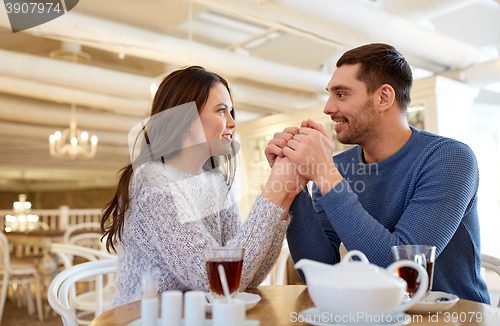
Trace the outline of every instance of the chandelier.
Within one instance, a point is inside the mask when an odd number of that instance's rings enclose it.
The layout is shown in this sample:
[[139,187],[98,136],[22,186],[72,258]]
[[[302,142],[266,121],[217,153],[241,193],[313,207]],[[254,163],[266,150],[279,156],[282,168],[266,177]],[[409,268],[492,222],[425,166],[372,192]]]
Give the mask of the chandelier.
[[5,231],[8,232],[14,231],[18,231],[22,232],[36,229],[38,225],[39,221],[39,217],[36,215],[29,214],[31,209],[31,203],[28,201],[26,201],[27,195],[25,194],[19,194],[19,201],[14,202],[13,207],[14,215],[5,215]]
[[[95,156],[96,152],[96,148],[98,140],[97,136],[93,135],[89,140],[89,134],[85,131],[81,132],[77,127],[76,120],[76,107],[75,103],[72,103],[71,108],[71,118],[70,127],[64,130],[63,132],[57,131],[49,137],[50,147],[50,156],[59,158],[66,157],[72,160],[74,160],[79,157],[88,158]],[[69,137],[69,143],[66,142]]]

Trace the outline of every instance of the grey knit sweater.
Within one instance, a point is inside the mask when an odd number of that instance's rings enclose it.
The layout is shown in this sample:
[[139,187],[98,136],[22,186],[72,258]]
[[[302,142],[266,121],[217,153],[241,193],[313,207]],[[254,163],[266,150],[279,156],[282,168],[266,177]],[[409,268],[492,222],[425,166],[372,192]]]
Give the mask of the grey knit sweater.
[[[114,307],[142,299],[141,279],[144,273],[149,270],[159,269],[158,295],[167,290],[199,290],[208,291],[208,286],[190,275],[187,264],[188,257],[194,253],[201,252],[203,248],[219,246],[236,246],[245,248],[245,255],[240,290],[258,286],[270,271],[279,254],[289,220],[282,221],[284,210],[260,196],[256,200],[248,218],[242,222],[238,207],[220,172],[214,171],[203,171],[200,175],[193,176],[175,169],[172,165],[153,162],[142,165],[135,170],[130,185],[130,205],[126,213],[122,237],[118,244],[118,270],[116,282],[117,292],[113,303]],[[206,266],[196,258],[193,263],[196,274],[206,276]]]

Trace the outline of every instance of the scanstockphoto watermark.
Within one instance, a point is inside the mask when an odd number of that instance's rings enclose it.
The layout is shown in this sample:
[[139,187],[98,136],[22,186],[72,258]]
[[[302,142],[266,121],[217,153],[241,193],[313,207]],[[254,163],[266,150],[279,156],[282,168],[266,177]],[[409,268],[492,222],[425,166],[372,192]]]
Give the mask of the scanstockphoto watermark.
[[21,31],[46,23],[63,15],[70,11],[78,4],[79,0],[43,0],[39,1],[29,0],[4,0],[5,7],[10,23],[13,34],[14,33]]
[[363,312],[351,313],[342,315],[338,315],[326,312],[319,314],[305,314],[294,312],[290,312],[290,321],[293,322],[320,323],[328,323],[337,324],[341,323],[348,324],[381,324],[402,323],[407,324],[411,322],[416,323],[423,321],[423,315],[414,315],[398,314],[394,315],[386,314],[371,314]]

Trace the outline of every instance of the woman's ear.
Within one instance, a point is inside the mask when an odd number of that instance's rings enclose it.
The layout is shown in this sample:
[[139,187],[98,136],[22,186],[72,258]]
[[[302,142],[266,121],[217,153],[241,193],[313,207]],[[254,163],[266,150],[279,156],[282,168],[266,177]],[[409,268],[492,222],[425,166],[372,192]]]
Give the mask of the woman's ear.
[[380,87],[376,93],[377,95],[377,104],[380,112],[386,111],[388,109],[392,107],[395,102],[395,92],[394,88],[390,85],[389,84],[385,84]]

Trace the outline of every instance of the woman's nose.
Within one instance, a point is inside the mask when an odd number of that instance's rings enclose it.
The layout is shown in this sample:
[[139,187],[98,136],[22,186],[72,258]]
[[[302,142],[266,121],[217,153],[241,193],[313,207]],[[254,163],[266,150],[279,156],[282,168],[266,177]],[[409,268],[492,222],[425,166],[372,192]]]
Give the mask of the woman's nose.
[[237,124],[231,114],[231,113],[227,112],[229,113],[226,115],[228,115],[226,124],[227,128],[235,128]]

